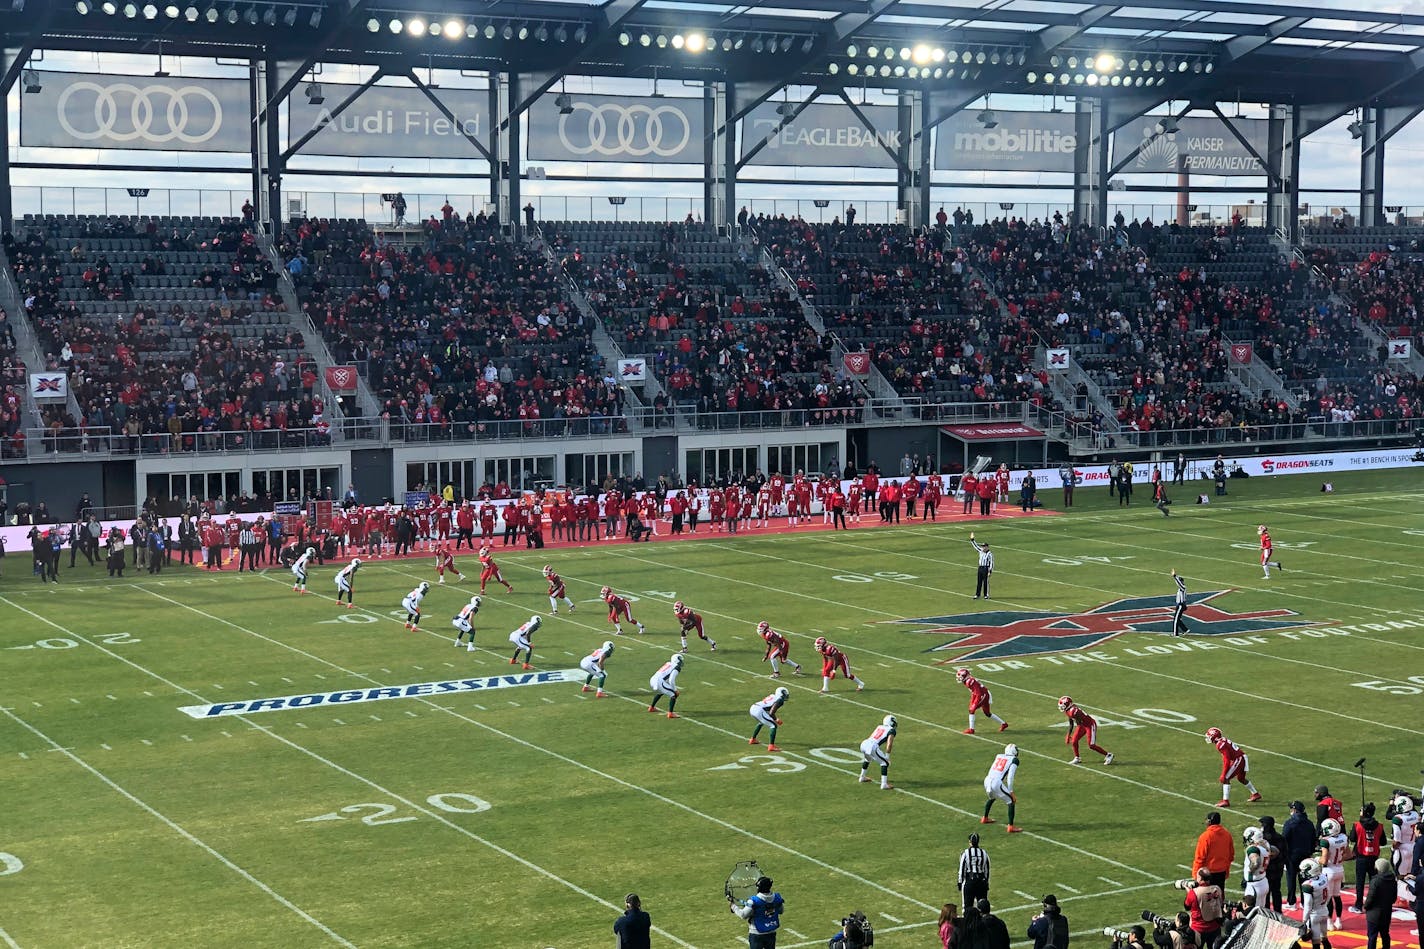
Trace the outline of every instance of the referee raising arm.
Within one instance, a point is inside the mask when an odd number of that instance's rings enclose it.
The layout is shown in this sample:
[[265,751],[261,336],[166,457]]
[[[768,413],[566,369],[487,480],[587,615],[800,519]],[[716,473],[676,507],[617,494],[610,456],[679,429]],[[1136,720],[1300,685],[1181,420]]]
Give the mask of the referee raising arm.
[[978,554],[978,563],[975,598],[989,598],[989,581],[994,565],[994,558],[988,543],[978,543],[975,539],[974,531],[969,536],[972,545]]
[[1181,636],[1186,634],[1187,630],[1185,622],[1185,612],[1187,604],[1186,580],[1173,568],[1171,573],[1176,585],[1172,632],[1172,636]]

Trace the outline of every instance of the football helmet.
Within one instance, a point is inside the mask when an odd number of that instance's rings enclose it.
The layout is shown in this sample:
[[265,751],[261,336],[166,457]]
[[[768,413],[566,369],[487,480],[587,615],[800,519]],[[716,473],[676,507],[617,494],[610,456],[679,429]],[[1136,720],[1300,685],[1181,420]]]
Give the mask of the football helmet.
[[956,670],[955,676],[958,682],[963,683],[970,677],[970,670],[966,668],[961,668]]
[[1065,711],[1073,705],[1073,701],[1070,696],[1065,695],[1060,697],[1057,704],[1060,710]]
[[547,564],[542,567],[542,575],[546,578],[550,576],[554,573],[552,566],[553,565]]
[[469,604],[477,613],[482,603],[482,598],[478,595],[473,595],[470,599]]
[[1401,794],[1395,799],[1394,804],[1396,812],[1401,813],[1407,813],[1413,810],[1414,806],[1413,800],[1409,795]]
[[1322,873],[1323,867],[1320,861],[1315,858],[1307,858],[1300,863],[1299,867],[1300,873],[1303,878],[1313,878],[1317,877]]
[[542,625],[542,620],[540,616],[536,615],[532,615],[528,621],[529,632],[536,630]]
[[1257,528],[1258,535],[1262,535],[1267,532],[1267,528],[1265,524],[1260,524]]
[[1011,743],[1006,745],[1002,754],[1011,758],[1017,758],[1019,753],[1018,749],[1016,744]]
[[778,700],[785,701],[789,696],[789,690],[785,687],[778,687],[773,694],[777,697]]
[[818,637],[814,643],[814,648],[819,652],[823,652],[828,645],[827,640],[823,637]]
[[679,652],[672,654],[670,662],[674,668],[679,670],[683,668],[684,658]]
[[1260,828],[1256,827],[1246,827],[1242,834],[1243,841],[1249,846],[1257,845],[1262,840],[1262,832]]
[[611,653],[615,649],[615,644],[611,641],[605,641],[602,646],[605,656]]
[[1204,738],[1209,743],[1215,742],[1219,740],[1223,737],[1223,734],[1219,728],[1215,727],[1210,727],[1205,733]]
[[611,594],[611,588],[607,586],[602,586],[600,592],[600,596],[605,598]]
[[418,586],[418,590],[423,594],[428,594],[430,587],[430,583],[426,581],[422,581]]
[[316,554],[316,548],[311,546],[306,548],[306,556],[310,557],[314,557]]
[[353,558],[349,566],[355,567],[359,567],[362,562],[359,558]]
[[771,629],[769,625],[766,621],[758,622],[757,628],[757,632],[760,636],[765,637],[769,633]]
[[680,614],[686,608],[682,600],[676,600],[673,605],[673,609],[675,614]]
[[492,552],[492,547],[487,545],[480,548],[479,555],[481,557],[490,555]]
[[1335,837],[1341,833],[1341,826],[1340,822],[1332,818],[1327,818],[1321,822],[1321,833],[1323,837]]
[[895,716],[887,714],[883,719],[882,723],[885,727],[894,728],[896,727],[897,723]]

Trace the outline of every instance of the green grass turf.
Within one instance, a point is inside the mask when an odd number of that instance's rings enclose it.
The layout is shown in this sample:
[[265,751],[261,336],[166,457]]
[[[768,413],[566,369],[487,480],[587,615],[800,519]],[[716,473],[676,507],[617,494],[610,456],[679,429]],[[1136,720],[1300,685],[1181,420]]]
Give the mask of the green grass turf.
[[[625,892],[638,891],[661,931],[655,945],[731,946],[744,939],[720,892],[734,861],[758,859],[788,900],[781,946],[822,944],[849,909],[864,908],[887,946],[931,946],[938,905],[954,898],[953,866],[983,807],[982,777],[1006,737],[1021,747],[1019,835],[1004,835],[1002,804],[984,836],[995,865],[992,896],[1018,939],[1043,892],[1056,892],[1077,934],[1177,904],[1167,881],[1183,875],[1204,814],[1219,797],[1218,758],[1200,736],[1213,723],[1250,749],[1252,775],[1267,800],[1250,806],[1238,787],[1225,823],[1235,833],[1324,781],[1349,803],[1360,791],[1354,760],[1368,755],[1368,797],[1418,785],[1424,603],[1419,587],[1421,473],[1409,470],[1340,477],[1328,498],[1313,478],[1251,479],[1206,508],[1182,497],[1167,520],[1142,501],[1123,511],[1101,491],[1083,492],[1069,515],[972,524],[998,553],[992,608],[971,600],[975,562],[964,523],[794,536],[760,536],[500,555],[516,594],[492,589],[480,616],[480,653],[451,649],[449,622],[471,585],[435,589],[426,601],[429,635],[407,632],[392,614],[407,589],[433,574],[426,560],[370,564],[359,574],[357,623],[332,603],[332,566],[315,571],[312,597],[293,596],[285,572],[209,575],[187,569],[110,581],[96,569],[63,570],[61,585],[40,586],[12,554],[0,585],[0,761],[4,761],[0,835],[0,930],[21,946],[400,946],[605,947]],[[1285,631],[1184,641],[1131,632],[1088,649],[973,664],[1012,730],[963,736],[967,694],[952,678],[957,651],[926,651],[954,637],[885,621],[987,610],[1082,611],[1125,596],[1170,595],[1172,566],[1225,611],[1293,610]],[[506,633],[548,603],[538,568],[549,560],[567,580],[579,612],[546,620],[535,640],[538,669],[568,668],[611,633],[595,598],[602,583],[633,594],[648,635],[623,637],[609,664],[610,698],[597,701],[565,683],[194,721],[179,706],[509,672]],[[790,677],[778,758],[747,745],[749,705],[772,688],[753,627],[762,618],[789,634],[808,677]],[[676,596],[703,613],[720,649],[693,640],[676,721],[645,713],[647,678],[678,644],[669,601]],[[1097,717],[1116,764],[1069,766],[1056,698],[1068,692]],[[856,782],[853,750],[888,711],[899,717],[890,794]],[[870,686],[860,695],[838,679],[822,698],[810,641],[821,633],[843,646]],[[1255,524],[1269,522],[1287,570],[1264,581],[1256,563]]]

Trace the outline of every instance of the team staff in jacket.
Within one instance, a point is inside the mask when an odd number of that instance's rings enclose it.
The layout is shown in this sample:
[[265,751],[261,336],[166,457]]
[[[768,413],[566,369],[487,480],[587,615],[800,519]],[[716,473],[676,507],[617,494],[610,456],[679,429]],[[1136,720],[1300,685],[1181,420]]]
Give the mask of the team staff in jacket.
[[1204,829],[1197,842],[1192,868],[1194,877],[1203,869],[1207,870],[1211,884],[1222,888],[1234,865],[1236,853],[1233,835],[1221,825],[1220,812],[1212,811],[1206,815]]
[[1363,903],[1364,912],[1366,917],[1367,949],[1376,949],[1377,939],[1384,949],[1390,949],[1391,944],[1390,929],[1393,907],[1398,895],[1398,884],[1389,860],[1381,857],[1375,860],[1375,874]]
[[1292,870],[1287,875],[1287,904],[1293,908],[1297,906],[1299,899],[1304,898],[1297,895],[1298,877],[1296,870],[1302,861],[1313,855],[1317,850],[1318,833],[1315,826],[1305,814],[1305,805],[1300,801],[1293,801],[1290,805],[1291,813],[1281,830],[1285,843],[1286,866]]

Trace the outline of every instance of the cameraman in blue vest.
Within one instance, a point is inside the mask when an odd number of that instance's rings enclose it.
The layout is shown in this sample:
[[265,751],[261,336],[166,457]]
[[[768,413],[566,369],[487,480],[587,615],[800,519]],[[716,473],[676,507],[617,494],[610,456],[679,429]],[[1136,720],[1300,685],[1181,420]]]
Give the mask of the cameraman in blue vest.
[[784,902],[781,894],[772,892],[773,881],[769,877],[763,876],[756,881],[756,891],[748,900],[741,904],[729,900],[729,910],[749,923],[748,942],[749,949],[775,949],[777,932],[784,907]]

